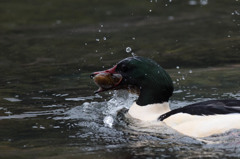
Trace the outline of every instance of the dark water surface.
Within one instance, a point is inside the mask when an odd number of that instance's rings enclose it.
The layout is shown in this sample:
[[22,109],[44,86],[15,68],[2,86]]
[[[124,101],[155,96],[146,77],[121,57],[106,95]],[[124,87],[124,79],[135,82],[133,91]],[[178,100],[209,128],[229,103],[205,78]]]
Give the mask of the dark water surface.
[[0,158],[120,158],[240,158],[240,131],[236,130],[198,140],[177,133],[166,129],[135,128],[128,125],[121,117],[117,116],[117,112],[124,108],[129,108],[136,97],[123,91],[117,92],[108,92],[97,95],[92,94],[97,88],[88,76],[91,72],[110,67],[123,58],[135,55],[151,58],[155,60],[167,69],[174,82],[175,90],[174,95],[171,99],[171,108],[176,108],[196,102],[212,99],[240,99],[240,0],[173,0],[169,1],[155,0],[114,0],[67,0],[50,0],[46,1],[38,0],[0,0],[0,7],[0,148]]

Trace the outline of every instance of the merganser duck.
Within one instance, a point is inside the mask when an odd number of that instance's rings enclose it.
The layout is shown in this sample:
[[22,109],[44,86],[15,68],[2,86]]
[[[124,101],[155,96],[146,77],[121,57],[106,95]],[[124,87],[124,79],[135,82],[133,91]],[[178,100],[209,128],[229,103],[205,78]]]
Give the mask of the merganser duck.
[[128,110],[128,115],[133,118],[148,122],[161,122],[181,133],[193,137],[206,137],[215,134],[223,133],[232,129],[240,129],[240,100],[212,100],[204,102],[201,102],[176,109],[170,110],[169,104],[168,102],[173,93],[174,89],[172,79],[164,69],[157,63],[150,59],[142,57],[129,57],[122,60],[113,67],[107,70],[92,73],[90,76],[99,87],[99,88],[95,93],[111,90],[126,89],[138,94],[138,98]]

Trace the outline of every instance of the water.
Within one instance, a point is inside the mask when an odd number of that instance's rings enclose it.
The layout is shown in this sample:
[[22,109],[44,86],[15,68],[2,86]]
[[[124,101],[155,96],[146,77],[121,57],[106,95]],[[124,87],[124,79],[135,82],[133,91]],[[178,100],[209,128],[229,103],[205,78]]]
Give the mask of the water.
[[[165,127],[140,127],[125,119],[122,115],[131,105],[137,97],[122,91],[105,92],[97,95],[93,93],[97,88],[89,77],[91,72],[111,67],[120,60],[126,57],[134,55],[152,58],[166,68],[174,82],[175,92],[170,102],[173,109],[197,102],[213,99],[240,99],[240,86],[239,17],[239,1],[234,0],[208,1],[204,0],[162,1],[131,1],[91,1],[83,0],[79,1],[69,0],[68,2],[56,0],[51,0],[44,2],[36,0],[32,1],[21,1],[13,0],[0,2],[1,17],[0,32],[0,150],[0,158],[156,158],[240,158],[240,130],[235,130],[201,139],[194,139],[177,133],[173,130]],[[131,46],[131,50],[125,50]]]
[[[149,157],[156,158],[189,157],[189,154],[192,158],[203,157],[209,157],[213,158],[226,157],[239,157],[239,150],[240,134],[239,130],[234,130],[221,135],[217,135],[199,140],[184,136],[166,127],[153,128],[143,127],[138,127],[130,124],[119,116],[119,112],[123,112],[127,108],[128,108],[137,97],[124,91],[118,91],[108,92],[98,95],[91,94],[96,88],[89,78],[89,73],[83,73],[81,78],[73,76],[52,79],[57,83],[76,83],[85,83],[91,85],[87,91],[84,85],[77,88],[67,88],[57,87],[57,89],[28,92],[28,91],[10,94],[1,99],[0,119],[1,127],[1,157],[5,158],[15,158],[17,157],[30,158],[36,154],[40,158],[52,156],[59,158],[75,157],[110,158],[145,158]],[[239,82],[235,82],[240,78],[239,67],[229,67],[206,69],[193,69],[192,73],[188,73],[189,69],[170,69],[168,71],[174,80],[178,79],[184,74],[187,80],[179,80],[175,85],[175,94],[171,99],[171,105],[172,109],[196,102],[211,99],[229,98],[240,99]],[[223,79],[218,78],[225,72]],[[214,81],[206,84],[205,80]],[[31,82],[25,85],[31,86]],[[181,75],[177,72],[181,70]],[[14,82],[8,85],[14,85]],[[215,84],[214,88],[211,84]],[[16,87],[23,87],[21,85]]]

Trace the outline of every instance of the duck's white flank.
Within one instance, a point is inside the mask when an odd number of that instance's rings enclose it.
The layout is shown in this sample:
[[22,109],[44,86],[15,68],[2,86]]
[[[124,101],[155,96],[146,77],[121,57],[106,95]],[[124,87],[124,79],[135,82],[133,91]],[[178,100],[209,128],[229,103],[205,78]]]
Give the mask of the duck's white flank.
[[132,106],[130,108],[128,112],[131,117],[144,121],[157,121],[158,117],[163,114],[169,111],[170,111],[169,104],[168,102],[165,102],[161,104],[152,104],[145,106],[140,106],[135,103],[137,102],[134,102]]
[[196,137],[206,137],[214,134],[218,134],[223,133],[232,129],[240,129],[240,114],[236,114],[216,115],[210,115],[206,116],[192,115],[184,113],[179,113],[169,117],[163,121],[167,125],[181,133],[189,136]]
[[[238,113],[234,114],[220,115],[212,115],[204,116],[196,115],[192,115],[184,113],[180,113],[173,115],[164,120],[163,123],[183,134],[194,137],[206,137],[215,134],[220,134],[232,129],[240,129],[240,114]],[[128,112],[128,114],[132,117],[140,120],[149,122],[150,121],[156,122],[159,116],[169,111],[170,111],[169,105],[166,101],[166,103],[160,104],[153,104],[146,106],[139,106],[135,103],[131,106]]]

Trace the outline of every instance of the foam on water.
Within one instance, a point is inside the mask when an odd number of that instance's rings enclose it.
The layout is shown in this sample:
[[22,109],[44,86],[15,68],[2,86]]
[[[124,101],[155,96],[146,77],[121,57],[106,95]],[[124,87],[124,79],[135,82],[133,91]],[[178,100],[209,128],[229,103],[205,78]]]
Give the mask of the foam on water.
[[104,117],[103,121],[105,125],[106,126],[112,128],[114,120],[112,116],[108,116]]

